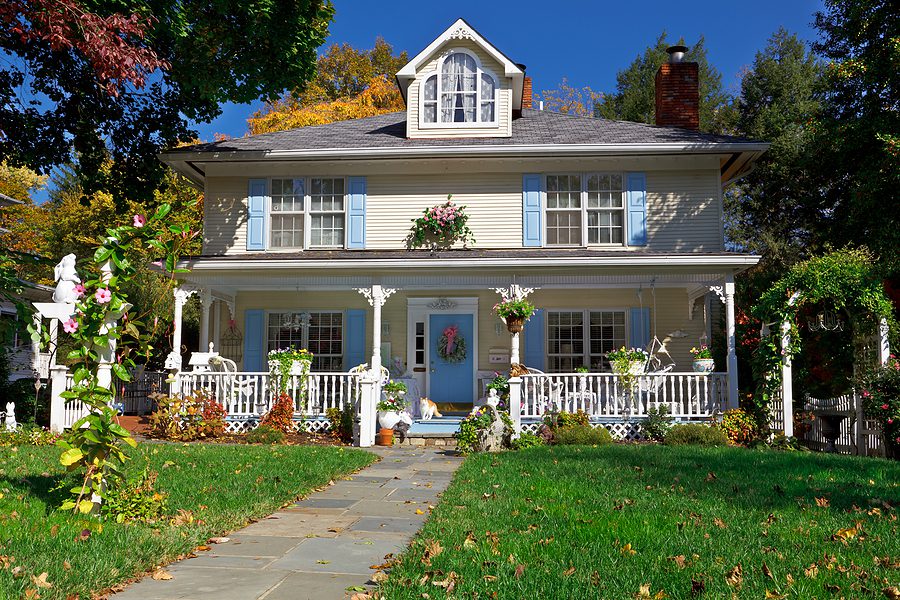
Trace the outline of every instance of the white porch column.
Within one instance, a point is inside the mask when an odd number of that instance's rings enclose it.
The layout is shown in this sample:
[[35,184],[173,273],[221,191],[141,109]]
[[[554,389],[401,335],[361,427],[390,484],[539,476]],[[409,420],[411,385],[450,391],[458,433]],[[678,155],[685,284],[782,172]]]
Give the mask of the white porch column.
[[379,284],[374,284],[369,288],[358,288],[357,291],[362,294],[373,308],[373,343],[370,368],[378,374],[376,378],[380,379],[380,372],[382,364],[381,353],[381,331],[382,327],[381,316],[382,308],[389,296],[396,292],[396,289],[390,288],[385,288]]
[[735,317],[734,297],[735,289],[733,274],[727,274],[725,284],[726,324],[727,346],[728,403],[728,408],[733,409],[738,408],[739,403],[738,396],[738,370],[736,352]]
[[196,290],[182,286],[173,289],[174,303],[172,345],[172,350],[167,356],[165,363],[165,369],[171,371],[175,380],[172,384],[171,392],[173,395],[179,392],[178,387],[177,374],[181,371],[182,361],[181,351],[182,339],[183,315],[183,307],[189,298]]
[[521,393],[522,389],[521,385],[522,381],[520,377],[514,377],[509,379],[509,399],[510,415],[513,422],[513,438],[518,438],[521,433]]
[[517,364],[521,363],[520,356],[520,334],[517,332],[511,334],[511,345],[510,358],[511,364]]
[[[518,300],[523,300],[530,294],[540,288],[524,288],[514,283],[507,288],[491,288],[500,295],[503,302]],[[517,332],[511,333],[510,358],[510,364],[520,364],[520,334]]]
[[784,429],[785,438],[793,436],[793,403],[792,380],[792,358],[787,350],[790,346],[791,342],[791,324],[788,320],[781,324],[781,333],[782,365],[781,373],[782,383],[782,394]]
[[880,365],[885,365],[888,361],[890,357],[889,330],[887,320],[882,318],[879,322],[879,338],[878,359]]
[[204,289],[200,292],[201,310],[200,322],[199,349],[200,352],[207,352],[209,347],[209,331],[210,311],[212,304],[212,296],[209,290]]
[[49,368],[49,379],[51,396],[50,405],[50,430],[54,432],[62,432],[65,426],[64,419],[65,401],[60,394],[65,391],[67,367],[54,365]]
[[221,314],[222,300],[217,300],[213,306],[213,339],[215,350],[221,352]]

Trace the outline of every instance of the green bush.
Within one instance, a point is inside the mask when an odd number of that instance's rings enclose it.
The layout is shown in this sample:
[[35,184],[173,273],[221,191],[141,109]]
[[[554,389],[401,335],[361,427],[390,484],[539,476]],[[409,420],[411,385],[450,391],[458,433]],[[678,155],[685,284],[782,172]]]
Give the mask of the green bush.
[[669,409],[667,405],[663,405],[658,408],[652,407],[647,410],[648,417],[640,423],[640,428],[645,437],[650,440],[661,442],[665,439],[666,435],[672,426],[672,417],[669,416]]
[[9,446],[47,446],[54,445],[61,435],[33,425],[20,423],[18,427],[15,431],[8,431],[0,424],[0,447]]
[[727,446],[729,442],[727,435],[719,427],[696,423],[686,423],[673,425],[665,437],[664,444],[673,446],[684,445],[715,446]]
[[511,450],[522,450],[534,447],[544,446],[544,440],[539,436],[532,433],[524,432],[517,438],[512,440],[511,445]]
[[261,425],[246,434],[245,439],[247,443],[260,444],[277,444],[283,442],[286,435],[283,431],[274,427],[266,425]]
[[337,408],[327,408],[326,415],[330,424],[330,433],[345,443],[351,443],[353,438],[353,407],[351,403],[347,402],[343,409]]
[[102,507],[103,512],[115,518],[118,523],[137,521],[152,523],[163,517],[167,512],[168,508],[167,504],[168,494],[159,492],[154,489],[158,473],[145,468],[137,477],[129,479],[120,485],[110,487],[104,496]]
[[605,427],[599,426],[595,428],[588,425],[579,425],[564,427],[559,427],[555,433],[555,443],[563,445],[586,445],[597,446],[611,444],[613,440],[611,435]]

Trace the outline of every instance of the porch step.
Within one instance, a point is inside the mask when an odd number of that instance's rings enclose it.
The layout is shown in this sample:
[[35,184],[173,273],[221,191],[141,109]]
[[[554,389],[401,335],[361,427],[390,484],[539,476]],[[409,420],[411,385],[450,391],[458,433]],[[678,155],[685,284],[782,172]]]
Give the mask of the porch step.
[[414,421],[408,432],[410,436],[421,434],[440,434],[450,436],[457,431],[464,416],[445,416],[434,418],[430,420],[425,420],[419,419]]
[[456,440],[452,433],[435,432],[425,433],[420,432],[407,435],[401,443],[398,436],[394,436],[394,444],[401,446],[416,446],[420,447],[424,446],[445,447],[449,449],[456,449]]

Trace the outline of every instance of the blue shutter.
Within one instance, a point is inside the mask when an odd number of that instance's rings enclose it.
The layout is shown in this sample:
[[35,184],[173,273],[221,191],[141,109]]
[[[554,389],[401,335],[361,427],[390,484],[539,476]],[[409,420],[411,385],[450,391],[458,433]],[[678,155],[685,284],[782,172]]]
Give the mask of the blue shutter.
[[343,338],[345,346],[344,359],[344,371],[366,362],[365,343],[366,329],[365,331],[366,314],[365,310],[356,309],[346,310],[345,323],[345,330]]
[[530,319],[526,322],[524,332],[524,365],[543,371],[546,370],[545,339],[545,311],[542,309],[537,309]]
[[266,359],[264,349],[264,310],[260,309],[245,309],[244,338],[243,370],[250,372],[259,372],[266,371]]
[[347,249],[365,249],[366,223],[366,177],[349,177],[349,195],[347,241]]
[[626,174],[626,191],[628,220],[628,244],[632,246],[642,246],[647,244],[646,199],[646,177],[644,173],[634,172]]
[[630,311],[630,334],[629,347],[648,349],[650,342],[650,308],[632,308]]
[[249,179],[248,210],[246,245],[246,250],[265,250],[266,238],[266,203],[268,187],[266,179]]
[[524,174],[523,179],[523,247],[539,247],[543,246],[542,237],[543,230],[542,223],[542,208],[541,204],[542,176],[538,174]]

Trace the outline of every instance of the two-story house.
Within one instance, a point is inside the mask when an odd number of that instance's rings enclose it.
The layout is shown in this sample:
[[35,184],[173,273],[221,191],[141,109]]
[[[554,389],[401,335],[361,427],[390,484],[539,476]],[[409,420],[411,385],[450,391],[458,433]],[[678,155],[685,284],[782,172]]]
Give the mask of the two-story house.
[[[509,368],[511,337],[492,311],[500,289],[514,284],[535,290],[528,297],[540,309],[523,332],[521,363],[546,373],[573,373],[577,367],[608,372],[605,353],[623,346],[663,348],[670,372],[691,372],[691,348],[710,338],[714,303],[724,303],[728,361],[719,366],[732,404],[736,404],[737,385],[734,346],[734,274],[756,263],[759,257],[726,252],[723,228],[723,188],[746,172],[768,145],[745,139],[699,132],[698,65],[682,61],[684,48],[676,47],[657,75],[657,126],[535,110],[525,66],[515,63],[460,18],[396,74],[407,108],[401,112],[182,148],[163,154],[162,159],[205,191],[203,254],[184,261],[184,287],[177,295],[181,303],[191,289],[199,292],[202,302],[201,347],[210,342],[247,372],[265,372],[267,351],[294,345],[314,352],[313,371],[341,372],[373,360],[388,364],[398,357],[425,395],[439,402],[472,403],[480,396],[478,374]],[[443,251],[408,250],[405,241],[412,222],[428,208],[443,203],[449,195],[466,210],[476,244]],[[467,349],[463,361],[442,360],[436,347],[443,332],[454,325]]]

